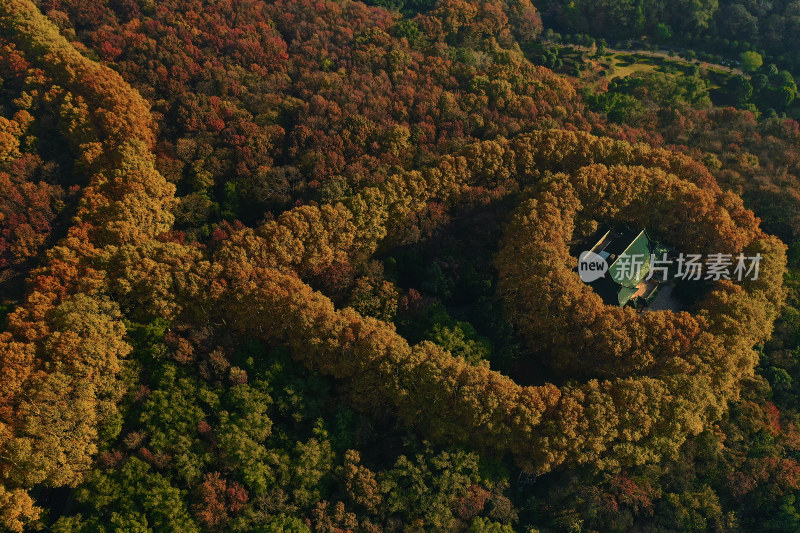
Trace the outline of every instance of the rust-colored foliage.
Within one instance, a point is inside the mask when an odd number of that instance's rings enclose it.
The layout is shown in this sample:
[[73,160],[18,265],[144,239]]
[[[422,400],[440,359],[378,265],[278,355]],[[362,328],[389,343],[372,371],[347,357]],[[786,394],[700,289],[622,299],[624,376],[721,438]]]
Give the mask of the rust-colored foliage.
[[[481,52],[503,59],[459,73],[447,54],[424,54],[406,39],[393,39],[397,16],[358,3],[279,1],[265,5],[244,2],[246,24],[239,25],[231,4],[223,3],[215,17],[200,17],[199,2],[185,0],[143,11],[136,2],[92,3],[54,0],[42,3],[54,20],[86,26],[99,54],[155,100],[162,97],[188,134],[158,138],[147,103],[119,74],[82,56],[29,0],[5,0],[0,6],[0,30],[13,41],[5,70],[36,67],[37,96],[50,107],[86,181],[70,228],[30,276],[25,301],[9,315],[0,342],[0,524],[16,532],[39,515],[26,489],[78,484],[98,453],[100,430],[113,420],[124,389],[119,377],[130,350],[123,318],[146,322],[153,319],[212,328],[284,346],[307,367],[346,382],[355,408],[389,405],[403,422],[433,441],[455,441],[513,456],[519,466],[544,473],[564,464],[614,469],[658,461],[717,420],[757,361],[751,346],[766,339],[783,298],[784,245],[764,234],[736,194],[722,191],[706,168],[687,156],[574,131],[584,126],[571,84],[527,63],[500,45],[512,41],[509,25],[532,36],[541,26],[531,3],[443,1],[416,21],[434,48],[450,40],[490,42]],[[568,385],[522,386],[485,365],[472,365],[430,341],[411,345],[390,322],[358,313],[353,306],[389,320],[398,306],[410,312],[423,303],[413,292],[400,301],[392,284],[366,276],[352,280],[351,307],[338,308],[329,297],[308,285],[326,273],[336,274],[332,290],[347,284],[382,248],[414,242],[445,223],[451,208],[506,198],[523,190],[527,196],[511,219],[497,265],[514,322],[531,343],[548,342],[558,363],[584,371],[585,380]],[[761,251],[765,266],[759,281],[740,285],[719,281],[698,315],[663,313],[637,317],[630,311],[604,308],[572,272],[567,245],[578,217],[633,223],[654,217],[661,232],[696,250]],[[271,200],[295,199],[295,187],[328,191],[255,227],[224,223],[212,234],[208,247],[190,244],[174,230],[175,186],[157,170],[178,168],[182,160],[196,200],[228,179]],[[28,258],[46,243],[59,191],[25,182],[0,172],[1,254],[16,247]],[[194,515],[208,529],[222,529],[249,501],[243,485],[214,470],[199,485]],[[244,389],[251,377],[217,349],[202,354],[175,332],[164,338],[178,364],[199,363],[207,379],[225,379],[232,390]],[[371,511],[383,504],[376,477],[349,452],[344,471],[348,503]],[[144,472],[168,469],[172,456],[149,447],[147,435],[132,430],[123,440]],[[343,503],[319,502],[314,517],[320,531],[365,527]],[[23,160],[19,141],[26,116],[0,120],[1,162]],[[464,521],[478,517],[490,496],[477,485],[452,505]],[[797,485],[797,464],[788,460],[777,465],[754,461],[750,478],[760,479],[771,465],[786,486]],[[650,505],[648,490],[619,477],[617,500],[645,508]],[[569,127],[517,134],[545,111]],[[206,62],[202,47],[228,51],[238,67]],[[200,414],[186,424],[210,442],[219,436]],[[239,99],[255,81],[270,83],[270,91]],[[265,439],[269,425],[256,419],[253,441]],[[297,160],[298,168],[274,168],[276,157]],[[152,55],[161,58],[150,73],[139,68]],[[212,85],[223,88],[223,96],[192,90]],[[113,465],[122,459],[109,452],[102,460]],[[151,393],[141,388],[134,401],[144,401]],[[335,23],[346,10],[348,26]],[[276,102],[284,119],[268,110]],[[775,429],[779,412],[767,417]]]

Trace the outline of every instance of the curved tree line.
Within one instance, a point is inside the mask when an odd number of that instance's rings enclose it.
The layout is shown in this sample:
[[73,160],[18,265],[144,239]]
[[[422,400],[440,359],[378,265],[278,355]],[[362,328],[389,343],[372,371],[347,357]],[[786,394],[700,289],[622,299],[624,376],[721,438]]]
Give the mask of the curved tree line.
[[[513,455],[525,468],[545,471],[565,462],[592,463],[613,469],[621,462],[640,464],[675,451],[685,438],[721,415],[727,401],[736,394],[738,380],[753,369],[752,345],[762,339],[774,316],[784,264],[782,244],[761,234],[753,217],[733,194],[721,192],[705,168],[685,156],[574,132],[552,130],[473,144],[460,155],[442,157],[424,170],[402,172],[335,205],[298,207],[255,229],[244,229],[232,235],[213,253],[168,239],[174,190],[155,169],[151,150],[154,137],[145,102],[113,72],[80,56],[28,0],[11,0],[0,6],[0,26],[27,59],[41,68],[55,92],[54,104],[87,183],[69,235],[48,252],[44,265],[32,274],[25,303],[13,312],[0,339],[0,475],[0,515],[6,527],[18,529],[38,513],[25,489],[38,485],[58,486],[75,484],[95,454],[99,431],[114,431],[116,403],[123,392],[118,376],[128,351],[122,316],[156,316],[183,323],[209,323],[274,343],[288,344],[298,361],[347,383],[355,404],[382,402],[393,408],[401,419],[437,440],[459,440]],[[720,283],[700,317],[678,317],[672,326],[688,347],[646,372],[624,352],[615,356],[632,367],[629,377],[565,386],[524,387],[484,366],[472,366],[429,341],[412,346],[388,323],[337,307],[307,283],[308,278],[333,263],[365,261],[378,249],[402,242],[416,215],[433,199],[451,207],[482,194],[497,198],[545,183],[543,197],[527,201],[511,223],[509,235],[547,228],[552,240],[511,242],[498,259],[502,275],[505,256],[511,264],[549,242],[560,264],[551,265],[567,286],[576,282],[564,271],[572,263],[562,248],[580,202],[598,217],[613,217],[593,195],[604,186],[606,201],[628,192],[630,182],[675,187],[674,205],[693,211],[709,198],[714,208],[696,215],[718,234],[698,231],[691,242],[701,248],[722,244],[733,250],[759,249],[771,259],[760,282],[743,287]],[[521,280],[505,284],[507,300],[517,303],[529,288]],[[549,171],[565,171],[571,176],[550,180]],[[651,207],[641,196],[638,200],[642,217]]]
[[[767,340],[769,325],[780,306],[781,293],[774,273],[782,271],[784,262],[779,241],[760,232],[754,219],[739,225],[747,216],[741,204],[729,204],[729,198],[717,191],[703,189],[656,168],[600,165],[596,163],[568,176],[559,174],[521,206],[514,215],[496,262],[500,275],[500,292],[505,294],[510,318],[533,346],[544,344],[549,350],[547,356],[551,365],[561,370],[581,374],[612,376],[662,373],[679,359],[693,360],[692,350],[724,351],[721,345],[714,346],[719,333],[711,328],[717,310],[707,307],[719,301],[721,293],[715,292],[705,299],[695,313],[638,313],[633,309],[604,306],[600,297],[573,274],[578,260],[570,255],[569,243],[584,240],[575,225],[592,234],[599,227],[611,226],[646,227],[663,242],[679,243],[682,252],[736,254],[747,251],[749,256],[768,250],[764,260],[775,264],[767,265],[754,286],[744,289],[761,303],[759,321],[741,326],[752,328],[747,332],[753,344]],[[738,290],[724,284],[716,290],[739,295]]]
[[[328,298],[310,288],[274,260],[264,260],[264,246],[233,238],[219,254],[214,267],[220,274],[218,300],[206,307],[221,311],[228,327],[239,329],[251,336],[289,343],[295,355],[314,369],[348,380],[358,392],[370,391],[370,402],[378,394],[408,422],[424,428],[426,434],[443,439],[469,440],[484,447],[512,453],[521,464],[542,471],[564,462],[604,462],[606,454],[635,464],[675,450],[689,433],[696,433],[709,421],[719,417],[728,399],[736,395],[738,379],[752,370],[755,359],[751,347],[768,332],[781,301],[780,279],[784,266],[783,245],[759,232],[755,219],[730,195],[719,190],[700,193],[718,209],[707,216],[701,203],[691,203],[692,194],[700,191],[696,185],[659,170],[615,167],[618,176],[636,179],[658,189],[670,181],[681,194],[673,200],[679,205],[701,209],[695,216],[707,225],[684,230],[698,235],[692,244],[702,249],[719,243],[726,250],[758,249],[768,259],[760,281],[745,289],[724,284],[709,298],[708,312],[696,318],[682,314],[669,321],[670,313],[653,314],[652,325],[680,340],[685,346],[657,346],[652,349],[667,361],[649,375],[635,359],[634,347],[617,355],[621,365],[631,365],[634,376],[558,390],[555,386],[520,387],[510,379],[482,367],[474,367],[427,342],[411,347],[389,324],[359,316],[350,309],[336,310]],[[560,204],[565,195],[553,194],[559,200],[547,205],[550,219],[530,217],[520,232],[528,235],[560,231],[560,217],[569,217],[570,207]],[[519,247],[526,239],[510,237],[507,261],[523,269],[542,257]],[[380,192],[372,195],[374,205],[386,206],[394,221],[401,220],[407,202],[390,202]],[[522,161],[535,160],[542,145],[516,140],[514,157]],[[539,268],[550,276],[555,263],[568,273],[574,261],[560,250]],[[568,334],[553,325],[551,346],[558,351]],[[524,288],[505,285],[510,298],[518,301]],[[585,168],[576,174],[578,181],[588,174],[601,175],[598,168]],[[747,316],[747,327],[732,332],[729,325]],[[530,293],[544,293],[554,288],[538,286]],[[464,169],[478,167],[475,160],[467,159]],[[472,179],[468,171],[460,185],[463,189]],[[301,210],[287,213],[285,223],[293,217],[300,215]],[[562,317],[559,326],[566,329],[571,325]],[[702,228],[718,228],[710,237]],[[569,280],[579,283],[570,271]],[[428,190],[438,190],[438,182]]]
[[107,274],[95,264],[98,254],[150,239],[169,228],[172,220],[169,208],[174,190],[155,169],[150,151],[155,138],[146,102],[115,73],[80,55],[30,1],[13,0],[0,4],[0,28],[28,61],[41,70],[44,83],[33,89],[44,92],[59,120],[59,124],[87,181],[73,223],[66,237],[47,253],[43,265],[30,275],[26,299],[7,319],[6,329],[0,336],[0,502],[0,517],[4,526],[16,531],[39,514],[26,490],[35,485],[57,486],[77,484],[97,450],[98,431],[115,422],[116,404],[124,391],[118,378],[122,360],[129,352],[121,315],[116,304],[106,295]]

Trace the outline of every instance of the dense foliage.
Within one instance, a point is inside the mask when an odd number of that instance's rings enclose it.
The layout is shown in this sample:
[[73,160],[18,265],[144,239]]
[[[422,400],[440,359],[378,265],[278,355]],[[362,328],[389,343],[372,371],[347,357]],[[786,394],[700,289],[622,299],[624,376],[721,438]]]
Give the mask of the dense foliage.
[[[436,2],[267,1],[7,0],[0,4],[0,306],[0,527],[13,531],[408,531],[795,531],[800,525],[800,441],[796,427],[800,342],[800,197],[796,121],[759,112],[794,82],[779,71],[730,83],[725,93],[740,109],[714,107],[718,100],[699,71],[639,73],[594,86],[530,63],[527,45],[543,32],[540,14],[531,2],[440,0]],[[685,311],[643,313],[608,306],[575,275],[572,248],[605,225],[641,226],[681,251],[760,252],[765,260],[757,281],[704,283]],[[689,32],[663,12],[617,3],[618,35],[664,25]],[[545,15],[584,32],[573,11],[602,20],[611,5],[541,3]],[[713,27],[718,6],[693,2],[680,24]],[[628,7],[643,16],[642,28],[627,23]]]

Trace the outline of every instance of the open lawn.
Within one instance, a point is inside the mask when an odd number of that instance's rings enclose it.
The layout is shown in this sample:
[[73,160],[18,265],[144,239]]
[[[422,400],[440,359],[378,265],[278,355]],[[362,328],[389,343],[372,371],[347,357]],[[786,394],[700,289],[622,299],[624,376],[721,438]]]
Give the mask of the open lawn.
[[616,77],[625,77],[641,72],[665,71],[679,69],[687,72],[695,66],[699,67],[704,76],[711,81],[712,88],[719,88],[729,78],[733,75],[743,73],[740,69],[733,68],[723,65],[688,59],[675,55],[670,56],[668,51],[660,50],[628,50],[606,49],[605,53],[598,57],[594,54],[594,50],[584,46],[569,44],[560,44],[550,43],[560,47],[559,55],[562,59],[565,66],[579,66],[583,72],[582,78],[592,85],[596,84],[602,79],[612,79]]
[[638,72],[650,72],[659,70],[659,66],[647,58],[637,58],[629,54],[606,54],[600,61],[600,65],[603,71],[611,71],[605,76],[610,78],[619,77],[626,77]]

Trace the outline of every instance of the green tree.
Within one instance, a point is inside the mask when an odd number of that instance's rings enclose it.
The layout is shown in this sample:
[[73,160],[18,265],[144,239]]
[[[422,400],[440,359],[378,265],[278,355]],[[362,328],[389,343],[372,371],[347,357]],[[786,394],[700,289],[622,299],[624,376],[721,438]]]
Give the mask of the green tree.
[[672,30],[670,26],[666,24],[662,23],[658,23],[656,27],[656,36],[659,41],[665,41],[669,40],[672,36]]
[[741,61],[742,69],[748,72],[754,72],[760,68],[763,64],[763,59],[761,55],[757,52],[753,51],[747,51],[742,53],[740,57]]
[[457,322],[452,326],[437,324],[425,335],[428,339],[437,344],[455,356],[460,357],[472,364],[478,364],[489,359],[491,354],[491,347],[488,340],[479,336],[471,324],[463,322]]
[[59,519],[52,529],[59,533],[78,533],[96,531],[105,531],[108,525],[111,531],[120,532],[172,531],[199,532],[199,528],[190,516],[185,499],[185,492],[171,485],[167,479],[138,458],[132,457],[119,469],[106,471],[94,470],[89,473],[88,482],[76,492],[76,498],[83,506],[93,510],[90,518],[84,519],[79,515]]
[[747,79],[743,76],[739,75],[740,76],[735,76],[729,81],[728,90],[730,96],[734,104],[740,107],[747,103],[753,94],[753,87]]

